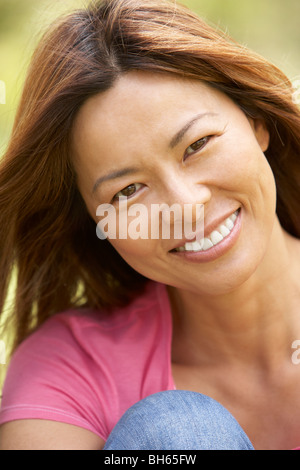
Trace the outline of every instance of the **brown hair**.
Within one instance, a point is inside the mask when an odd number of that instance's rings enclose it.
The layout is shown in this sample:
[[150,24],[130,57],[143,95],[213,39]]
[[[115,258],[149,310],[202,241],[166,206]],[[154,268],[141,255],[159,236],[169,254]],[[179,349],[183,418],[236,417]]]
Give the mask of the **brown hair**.
[[77,188],[70,147],[70,134],[76,113],[87,98],[112,87],[117,77],[133,69],[174,74],[206,82],[227,94],[248,116],[264,118],[272,138],[266,155],[276,179],[278,194],[277,214],[283,227],[296,237],[300,237],[300,201],[299,194],[300,172],[300,115],[298,107],[293,103],[291,84],[284,74],[264,59],[236,43],[204,22],[186,8],[164,0],[109,0],[92,3],[88,8],[74,12],[59,20],[43,37],[32,59],[9,146],[1,162],[0,183],[0,238],[1,248],[0,271],[0,309],[3,310],[10,282],[14,277],[16,285],[12,315],[15,331],[14,348],[36,327],[48,317],[60,311],[85,304],[92,308],[108,308],[127,303],[145,285],[146,279],[129,267],[107,241],[100,241],[96,236],[96,225],[89,215]]

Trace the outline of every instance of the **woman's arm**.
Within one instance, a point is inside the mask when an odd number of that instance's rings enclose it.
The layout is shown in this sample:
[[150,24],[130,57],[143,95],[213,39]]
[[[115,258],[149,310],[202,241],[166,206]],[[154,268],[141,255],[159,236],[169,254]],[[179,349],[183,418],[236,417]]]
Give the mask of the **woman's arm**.
[[104,446],[105,442],[100,437],[88,430],[72,425],[53,421],[38,419],[26,419],[13,421],[3,424],[0,428],[0,450],[101,450]]

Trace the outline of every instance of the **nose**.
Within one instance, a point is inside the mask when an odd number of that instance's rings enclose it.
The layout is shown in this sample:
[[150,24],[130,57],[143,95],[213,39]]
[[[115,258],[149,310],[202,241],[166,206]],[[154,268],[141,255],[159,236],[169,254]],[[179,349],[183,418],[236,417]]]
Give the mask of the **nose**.
[[173,178],[169,180],[166,189],[165,198],[164,202],[166,206],[162,212],[162,220],[166,223],[171,223],[174,227],[185,226],[185,231],[193,233],[197,228],[199,229],[199,223],[203,224],[205,205],[211,200],[211,191],[208,185],[193,181],[190,178]]
[[181,205],[188,204],[195,207],[198,203],[204,206],[210,201],[212,195],[209,186],[206,184],[199,182],[198,179],[194,180],[185,176],[176,176],[172,175],[172,178],[168,178],[168,180],[165,186],[165,191],[163,197],[164,201],[162,201],[170,206],[175,205]]

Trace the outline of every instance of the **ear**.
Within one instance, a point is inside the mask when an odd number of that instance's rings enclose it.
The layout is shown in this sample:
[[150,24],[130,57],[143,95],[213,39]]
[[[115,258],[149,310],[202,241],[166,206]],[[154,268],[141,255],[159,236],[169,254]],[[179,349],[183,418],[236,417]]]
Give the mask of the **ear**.
[[249,121],[253,131],[256,137],[257,141],[261,148],[263,152],[266,152],[269,146],[270,140],[270,135],[265,122],[263,119],[256,119],[248,118]]

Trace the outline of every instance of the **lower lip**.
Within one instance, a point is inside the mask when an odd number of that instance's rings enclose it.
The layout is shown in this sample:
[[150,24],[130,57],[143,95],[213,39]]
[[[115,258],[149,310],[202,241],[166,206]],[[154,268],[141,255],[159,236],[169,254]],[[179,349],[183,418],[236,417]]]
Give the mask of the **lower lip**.
[[234,226],[229,235],[225,238],[218,244],[205,251],[193,252],[187,252],[189,251],[181,252],[174,252],[170,253],[170,254],[182,259],[192,262],[199,263],[205,263],[213,261],[219,258],[228,252],[235,244],[240,234],[242,224],[242,220],[241,216],[242,212],[241,208],[236,220]]

